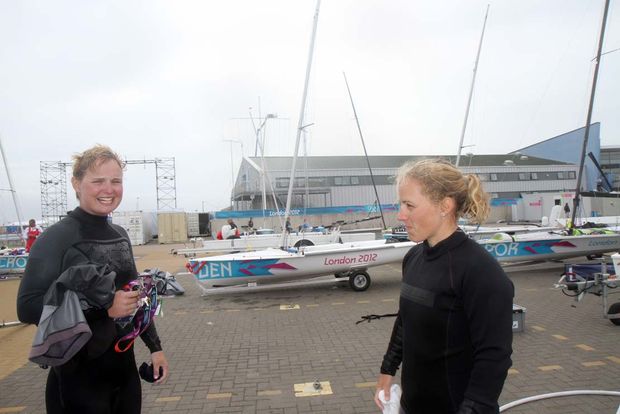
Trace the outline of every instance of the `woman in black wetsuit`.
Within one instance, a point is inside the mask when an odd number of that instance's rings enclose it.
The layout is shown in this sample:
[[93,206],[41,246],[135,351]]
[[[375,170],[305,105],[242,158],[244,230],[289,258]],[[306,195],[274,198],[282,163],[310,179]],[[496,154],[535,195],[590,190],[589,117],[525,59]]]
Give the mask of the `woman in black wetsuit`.
[[[72,184],[80,205],[66,217],[46,230],[33,246],[18,293],[17,306],[18,317],[22,322],[38,324],[42,311],[44,295],[54,280],[72,266],[88,265],[107,266],[108,272],[115,272],[116,293],[109,309],[90,309],[83,312],[93,335],[85,346],[67,363],[50,369],[46,389],[46,407],[48,413],[140,413],[142,400],[140,380],[136,366],[133,345],[125,352],[115,352],[115,343],[125,333],[113,320],[131,315],[138,305],[138,291],[122,291],[123,286],[138,276],[129,239],[124,229],[107,221],[109,214],[117,208],[123,197],[123,164],[119,156],[104,146],[98,145],[74,157]],[[155,327],[152,323],[140,337],[149,349],[157,383],[162,383],[167,378],[169,368]]]
[[393,377],[402,362],[401,382],[402,386],[401,413],[420,414],[494,414],[499,412],[498,399],[511,363],[512,343],[512,310],[513,286],[496,260],[479,245],[458,228],[457,221],[462,215],[477,223],[483,222],[489,213],[488,197],[481,187],[480,180],[474,175],[464,175],[449,163],[425,159],[415,164],[406,164],[398,171],[397,182],[400,205],[398,220],[405,224],[410,240],[420,242],[408,252],[403,261],[403,275],[398,314],[380,372],[375,400],[379,408],[383,408],[379,395],[379,390],[384,390],[387,401]]

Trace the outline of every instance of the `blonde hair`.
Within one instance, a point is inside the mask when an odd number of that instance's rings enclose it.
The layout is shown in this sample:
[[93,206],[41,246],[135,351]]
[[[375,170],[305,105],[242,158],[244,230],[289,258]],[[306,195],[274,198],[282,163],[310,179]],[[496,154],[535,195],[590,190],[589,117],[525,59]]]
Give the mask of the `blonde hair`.
[[464,175],[459,170],[447,161],[436,159],[426,159],[416,162],[408,162],[399,168],[396,178],[397,186],[403,185],[407,180],[417,180],[422,186],[423,193],[435,203],[439,203],[446,197],[452,198],[456,205],[456,221],[461,217],[465,217],[475,223],[484,223],[490,211],[488,194],[483,190],[480,180],[477,175],[471,174]]
[[111,160],[116,161],[121,168],[124,169],[125,163],[122,161],[120,156],[108,147],[100,144],[98,144],[82,152],[83,153],[74,154],[72,158],[74,162],[72,174],[75,179],[80,180],[83,178],[87,170],[94,168],[104,162]]

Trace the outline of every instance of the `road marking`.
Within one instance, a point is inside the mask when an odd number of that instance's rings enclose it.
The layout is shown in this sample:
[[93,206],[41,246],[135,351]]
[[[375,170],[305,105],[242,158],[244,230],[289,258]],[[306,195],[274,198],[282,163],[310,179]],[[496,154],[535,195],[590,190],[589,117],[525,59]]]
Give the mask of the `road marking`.
[[214,313],[214,311],[212,310],[201,310],[200,312],[201,314],[205,314]]
[[225,399],[230,398],[232,397],[232,393],[208,393],[206,397],[207,400],[216,399]]
[[606,357],[606,358],[616,363],[620,364],[620,358],[613,356],[610,356]]
[[0,413],[15,413],[23,411],[26,407],[24,406],[16,406],[12,407],[8,407],[0,408]]
[[519,371],[517,369],[511,368],[508,371],[508,375],[512,375],[519,374]]
[[553,334],[555,335],[551,335],[556,339],[561,340],[568,340],[568,338],[562,335],[557,334]]
[[252,310],[256,311],[260,311],[267,310],[267,308],[253,308]]
[[172,396],[168,397],[160,397],[156,399],[156,402],[173,402],[181,400],[181,397],[179,396]]
[[539,370],[547,372],[548,371],[553,371],[560,370],[564,369],[561,366],[557,365],[550,365],[548,366],[542,366],[538,367]]
[[585,344],[577,344],[576,347],[585,351],[592,351],[596,350],[594,348],[589,346]]
[[545,331],[546,331],[546,329],[540,326],[534,325],[533,324],[532,329],[533,329],[540,332]]
[[341,305],[345,305],[345,302],[333,302],[332,305],[336,306]]
[[361,300],[363,301],[358,301],[355,303],[362,304],[366,304],[371,302],[367,300]]
[[265,390],[263,391],[258,391],[257,394],[259,396],[272,396],[281,395],[283,391],[279,390]]
[[393,302],[396,300],[394,299],[382,299],[381,302]]
[[296,304],[282,304],[284,305],[280,305],[280,310],[296,310],[300,309],[300,305]]
[[302,383],[298,384],[294,384],[294,392],[296,397],[307,397],[325,395],[329,395],[333,394],[330,383],[329,381],[319,381],[320,387],[315,387],[316,382]]
[[591,361],[589,362],[583,362],[580,364],[586,367],[588,367],[603,366],[607,364],[603,361]]
[[361,383],[356,383],[355,386],[357,388],[369,388],[374,387],[378,384],[375,382],[365,382]]
[[310,304],[306,305],[306,307],[318,307],[321,305],[317,304]]
[[224,311],[228,312],[239,312],[242,310],[238,309],[228,309]]

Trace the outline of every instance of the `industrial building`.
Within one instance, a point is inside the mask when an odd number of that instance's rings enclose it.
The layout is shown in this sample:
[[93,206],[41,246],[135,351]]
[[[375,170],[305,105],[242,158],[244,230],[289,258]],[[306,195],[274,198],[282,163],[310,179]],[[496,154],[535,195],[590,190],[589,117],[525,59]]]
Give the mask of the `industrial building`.
[[[584,127],[506,154],[481,155],[469,153],[461,156],[460,167],[463,172],[477,174],[483,182],[484,188],[491,196],[492,214],[488,221],[508,220],[539,220],[559,197],[563,203],[571,201],[577,182]],[[358,219],[378,211],[375,192],[372,183],[374,178],[380,204],[388,209],[389,225],[396,225],[395,210],[396,194],[394,178],[399,167],[406,162],[427,158],[440,158],[455,162],[456,156],[418,155],[372,156],[367,159],[362,156],[318,156],[300,157],[297,162],[291,205],[294,226],[296,216],[317,216],[321,222]],[[261,217],[264,208],[268,217],[281,215],[285,205],[290,182],[292,157],[249,157],[242,160],[231,197],[233,209],[216,213],[215,219],[253,217]],[[606,168],[605,174],[615,187],[619,186],[618,173],[620,169],[620,147],[600,148],[600,122],[591,125],[587,150]],[[582,187],[585,191],[600,188],[602,177],[589,156],[585,164]],[[592,210],[591,204],[584,203],[584,208]],[[372,168],[371,177],[368,162]]]

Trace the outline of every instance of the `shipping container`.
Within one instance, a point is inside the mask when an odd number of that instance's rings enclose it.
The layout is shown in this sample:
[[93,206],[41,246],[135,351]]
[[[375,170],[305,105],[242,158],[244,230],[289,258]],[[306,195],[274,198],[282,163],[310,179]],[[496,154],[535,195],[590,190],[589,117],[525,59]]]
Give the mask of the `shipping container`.
[[186,214],[182,212],[170,212],[168,213],[158,213],[158,241],[160,244],[169,243],[183,243],[188,240],[187,229],[187,223]]
[[199,213],[195,212],[193,213],[188,213],[186,214],[187,218],[187,233],[188,237],[196,237],[200,236],[199,221]]
[[157,229],[155,221],[155,212],[132,211],[127,212],[112,212],[112,222],[124,228],[127,232],[132,245],[142,245],[148,243],[157,233]]
[[210,221],[211,217],[209,213],[199,213],[199,235],[202,236],[207,236],[211,235],[211,226]]

